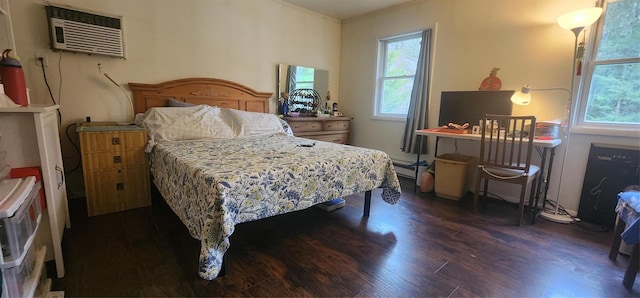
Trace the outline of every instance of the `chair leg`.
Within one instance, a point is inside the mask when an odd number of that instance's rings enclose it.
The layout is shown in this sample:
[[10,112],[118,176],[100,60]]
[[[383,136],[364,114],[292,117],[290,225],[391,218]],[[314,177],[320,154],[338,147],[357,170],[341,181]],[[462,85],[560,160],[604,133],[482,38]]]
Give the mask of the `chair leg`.
[[483,196],[482,201],[482,205],[483,211],[486,207],[488,190],[489,180],[490,179],[485,179],[484,181]]
[[521,224],[522,219],[524,211],[524,202],[526,191],[526,183],[522,185],[521,186],[520,197],[518,211],[516,221],[516,226],[520,226]]
[[473,210],[474,214],[477,214],[478,212],[478,202],[480,190],[480,184],[482,179],[480,173],[476,178],[476,182],[473,200]]
[[529,208],[531,209],[532,215],[532,219],[531,224],[535,224],[536,219],[538,211],[538,206],[533,204],[538,202],[538,200],[534,200],[534,197],[537,195],[536,190],[536,184],[539,177],[536,177],[536,178],[532,180],[530,193],[529,202]]

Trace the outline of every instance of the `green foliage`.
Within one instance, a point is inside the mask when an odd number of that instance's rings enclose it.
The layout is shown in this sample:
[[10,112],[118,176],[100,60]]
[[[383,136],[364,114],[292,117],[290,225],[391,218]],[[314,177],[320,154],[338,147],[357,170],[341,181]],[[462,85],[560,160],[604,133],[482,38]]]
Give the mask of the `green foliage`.
[[592,75],[588,101],[585,117],[585,122],[610,123],[640,123],[640,64],[638,60],[640,56],[640,0],[620,0],[609,2],[605,16],[605,21],[600,40],[596,57],[597,62]]
[[411,38],[388,43],[386,50],[387,55],[386,57],[385,72],[383,86],[383,95],[380,112],[394,114],[406,114],[408,110],[412,91],[414,78],[416,71],[421,42],[421,38]]

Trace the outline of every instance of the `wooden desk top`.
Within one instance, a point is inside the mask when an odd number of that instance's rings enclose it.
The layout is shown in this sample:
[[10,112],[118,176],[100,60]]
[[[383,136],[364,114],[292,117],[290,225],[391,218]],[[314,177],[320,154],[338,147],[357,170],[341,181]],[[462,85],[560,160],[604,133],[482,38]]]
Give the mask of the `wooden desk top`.
[[[481,134],[467,134],[446,132],[438,127],[434,129],[415,130],[416,135],[423,136],[432,136],[449,138],[479,141],[481,140]],[[541,147],[554,148],[558,146],[562,143],[562,139],[549,139],[551,140],[534,139],[534,146]]]

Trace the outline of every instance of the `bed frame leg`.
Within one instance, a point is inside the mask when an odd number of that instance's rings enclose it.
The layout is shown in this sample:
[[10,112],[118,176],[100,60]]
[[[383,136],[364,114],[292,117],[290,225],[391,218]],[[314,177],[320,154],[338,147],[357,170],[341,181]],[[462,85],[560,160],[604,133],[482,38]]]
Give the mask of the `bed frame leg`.
[[365,217],[369,217],[370,213],[371,197],[371,190],[365,192],[365,199],[364,208],[364,212],[363,216]]

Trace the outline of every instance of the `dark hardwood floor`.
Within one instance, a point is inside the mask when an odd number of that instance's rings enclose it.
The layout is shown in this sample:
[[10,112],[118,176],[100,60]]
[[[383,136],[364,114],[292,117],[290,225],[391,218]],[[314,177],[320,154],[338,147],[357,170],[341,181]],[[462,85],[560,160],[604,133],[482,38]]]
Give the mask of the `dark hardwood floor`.
[[[491,201],[480,215],[471,214],[471,196],[458,202],[437,198],[432,194],[413,193],[412,180],[401,178],[404,190],[399,204],[389,205],[380,200],[380,189],[373,192],[370,218],[362,218],[363,195],[347,197],[347,206],[333,212],[326,212],[317,208],[238,225],[231,239],[231,247],[227,253],[229,263],[227,275],[211,281],[201,280],[197,274],[199,242],[190,237],[185,228],[155,193],[152,207],[87,218],[84,200],[78,199],[70,201],[72,229],[66,231],[63,241],[66,277],[53,280],[53,290],[63,290],[68,297],[105,296],[267,296],[416,297],[453,297],[476,296],[507,297],[639,297],[640,281],[636,280],[632,291],[626,290],[621,283],[629,258],[621,255],[615,263],[607,259],[612,232],[594,232],[576,225],[562,225],[539,219],[535,225],[514,226],[515,207]],[[49,276],[54,276],[52,263],[48,263]]]

